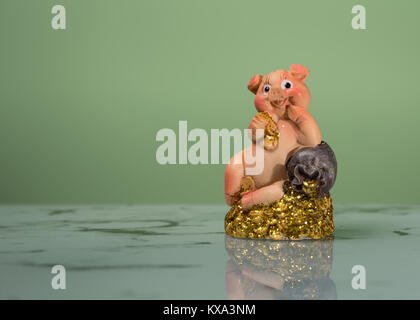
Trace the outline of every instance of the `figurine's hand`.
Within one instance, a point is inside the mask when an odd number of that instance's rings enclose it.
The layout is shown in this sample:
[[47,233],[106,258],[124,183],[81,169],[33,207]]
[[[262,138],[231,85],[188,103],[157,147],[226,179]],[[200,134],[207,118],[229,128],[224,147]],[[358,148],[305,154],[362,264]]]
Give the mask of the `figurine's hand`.
[[248,129],[254,130],[257,129],[263,129],[264,131],[266,124],[267,126],[267,122],[262,119],[256,115],[255,115],[252,120],[252,121],[249,126]]
[[266,124],[267,123],[255,115],[253,118],[253,119],[248,128],[250,131],[248,132],[250,137],[250,138],[254,144],[257,143],[256,130],[265,130]]
[[298,135],[298,139],[299,143],[305,146],[309,146],[313,147],[317,145],[321,142],[321,133],[318,125],[315,120],[309,112],[305,109],[301,107],[291,104],[287,106],[287,114],[290,120],[294,122],[299,130]]
[[290,120],[291,120],[296,123],[295,124],[299,126],[300,124],[306,120],[307,120],[308,116],[310,116],[309,112],[303,108],[292,104],[289,104],[287,107],[287,114]]

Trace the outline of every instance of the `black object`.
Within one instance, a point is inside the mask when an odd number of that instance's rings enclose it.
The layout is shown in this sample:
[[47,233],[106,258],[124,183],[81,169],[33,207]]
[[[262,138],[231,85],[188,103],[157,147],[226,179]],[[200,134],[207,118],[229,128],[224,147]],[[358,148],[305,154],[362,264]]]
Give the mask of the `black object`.
[[302,192],[302,188],[304,180],[315,180],[318,182],[319,190],[318,196],[320,197],[329,192],[329,191],[333,186],[335,182],[337,173],[337,161],[334,152],[326,142],[323,141],[315,147],[305,147],[297,151],[288,161],[286,165],[287,172],[289,179],[289,181],[293,189],[298,192]]

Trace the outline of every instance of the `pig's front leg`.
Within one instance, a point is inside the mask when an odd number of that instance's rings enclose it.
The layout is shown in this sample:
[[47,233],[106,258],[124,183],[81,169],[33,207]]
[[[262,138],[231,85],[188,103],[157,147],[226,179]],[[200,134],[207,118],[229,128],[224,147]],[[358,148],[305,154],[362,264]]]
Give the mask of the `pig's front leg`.
[[241,182],[244,175],[245,169],[243,163],[243,155],[242,157],[243,152],[241,152],[232,157],[230,161],[227,165],[225,169],[225,199],[227,205],[232,206],[235,201],[236,194],[240,191],[241,187]]
[[244,194],[241,200],[241,204],[244,209],[247,209],[257,204],[269,204],[275,201],[280,199],[284,194],[283,188],[284,180],[280,180],[272,184]]
[[251,191],[256,189],[254,179],[250,176],[245,176],[245,169],[244,165],[243,156],[244,151],[242,151],[235,155],[230,161],[225,170],[225,199],[227,204],[231,206],[238,201],[243,193]]
[[310,113],[305,109],[301,107],[294,105],[289,105],[287,110],[289,119],[293,121],[297,127],[298,131],[298,143],[304,146],[314,147],[320,143],[322,139],[320,129],[317,123]]

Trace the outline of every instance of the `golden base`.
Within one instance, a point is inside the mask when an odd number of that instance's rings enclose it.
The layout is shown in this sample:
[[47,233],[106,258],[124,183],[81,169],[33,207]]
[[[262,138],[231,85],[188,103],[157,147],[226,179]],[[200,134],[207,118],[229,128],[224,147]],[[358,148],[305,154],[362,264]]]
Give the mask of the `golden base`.
[[334,231],[333,210],[332,197],[328,194],[318,198],[316,194],[300,193],[295,192],[289,185],[287,191],[281,199],[268,205],[258,204],[247,210],[243,210],[239,203],[235,203],[226,215],[225,220],[225,228],[226,234],[235,237],[258,239],[287,240],[316,239],[321,239],[331,235]]

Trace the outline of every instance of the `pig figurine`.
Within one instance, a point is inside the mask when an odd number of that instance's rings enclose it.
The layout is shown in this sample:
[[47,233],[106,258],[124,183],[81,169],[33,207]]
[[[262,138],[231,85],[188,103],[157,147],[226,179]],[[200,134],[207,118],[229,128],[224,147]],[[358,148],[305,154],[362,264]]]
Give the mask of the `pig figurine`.
[[[256,148],[264,146],[264,169],[259,175],[246,175],[247,162],[236,159],[243,159],[245,150],[231,159],[225,170],[225,202],[232,207],[225,219],[225,229],[228,234],[233,236],[255,238],[286,239],[323,238],[331,234],[334,229],[332,214],[332,202],[329,192],[335,181],[337,165],[333,151],[322,139],[318,124],[308,111],[311,98],[310,92],[305,83],[310,71],[303,65],[294,64],[287,70],[277,70],[265,75],[254,75],[249,82],[248,88],[255,96],[255,106],[258,112],[248,127],[251,128],[253,144],[249,147],[254,154]],[[265,133],[264,142],[260,145],[254,129],[262,129]]]

